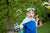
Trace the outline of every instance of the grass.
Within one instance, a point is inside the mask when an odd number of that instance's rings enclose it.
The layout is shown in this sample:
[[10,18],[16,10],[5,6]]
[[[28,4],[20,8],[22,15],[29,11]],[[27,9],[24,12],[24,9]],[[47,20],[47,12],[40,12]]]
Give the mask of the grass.
[[47,22],[47,24],[40,27],[37,27],[37,33],[50,33],[50,22]]

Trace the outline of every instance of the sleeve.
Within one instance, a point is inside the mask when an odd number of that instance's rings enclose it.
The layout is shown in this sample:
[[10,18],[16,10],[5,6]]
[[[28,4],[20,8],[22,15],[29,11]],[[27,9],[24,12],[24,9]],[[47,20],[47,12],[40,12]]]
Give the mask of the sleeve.
[[26,25],[26,24],[22,24],[24,28]]

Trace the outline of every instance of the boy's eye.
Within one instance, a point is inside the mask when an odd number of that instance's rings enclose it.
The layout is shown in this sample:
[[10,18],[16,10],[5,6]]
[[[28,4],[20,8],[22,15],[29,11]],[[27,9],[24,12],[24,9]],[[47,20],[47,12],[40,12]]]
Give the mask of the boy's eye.
[[[29,14],[31,14],[30,11]],[[34,14],[33,11],[32,14]]]

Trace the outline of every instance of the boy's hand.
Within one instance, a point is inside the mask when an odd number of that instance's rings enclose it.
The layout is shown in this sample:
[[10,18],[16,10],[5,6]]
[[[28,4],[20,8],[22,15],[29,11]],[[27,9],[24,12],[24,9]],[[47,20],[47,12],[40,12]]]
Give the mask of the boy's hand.
[[20,25],[20,29],[24,28],[23,27],[23,25]]
[[37,17],[36,20],[37,21],[40,19]]

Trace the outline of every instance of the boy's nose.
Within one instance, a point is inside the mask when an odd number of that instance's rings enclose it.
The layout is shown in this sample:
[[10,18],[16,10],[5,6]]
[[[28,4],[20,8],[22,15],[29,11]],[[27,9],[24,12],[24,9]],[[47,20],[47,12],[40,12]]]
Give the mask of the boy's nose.
[[29,15],[32,16],[32,14]]
[[29,14],[32,15],[32,14],[33,13]]

